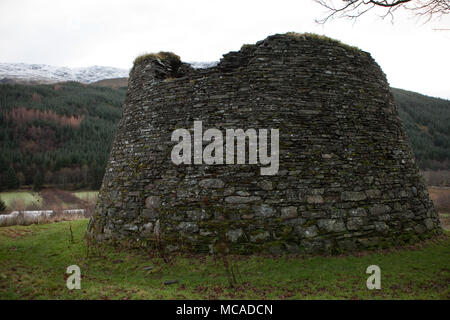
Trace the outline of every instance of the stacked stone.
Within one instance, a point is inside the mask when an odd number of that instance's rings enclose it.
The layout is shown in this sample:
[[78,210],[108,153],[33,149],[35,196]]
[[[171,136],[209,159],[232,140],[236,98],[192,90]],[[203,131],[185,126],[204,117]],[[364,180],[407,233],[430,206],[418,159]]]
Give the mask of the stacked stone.
[[[336,252],[402,244],[441,233],[440,222],[421,178],[384,74],[369,54],[327,38],[312,35],[284,34],[271,36],[253,45],[245,45],[240,51],[226,54],[217,66],[206,69],[194,69],[183,63],[165,73],[173,76],[164,78],[164,68],[172,68],[159,59],[145,59],[135,64],[130,74],[128,90],[122,117],[118,127],[95,213],[89,224],[89,233],[98,240],[136,239],[143,243],[162,242],[167,250],[186,249],[198,252],[209,252],[217,241],[226,241],[232,252],[247,253],[266,251],[274,252]],[[203,128],[232,129],[280,129],[280,171],[274,176],[261,176],[260,165],[174,165],[171,160],[171,151],[176,142],[171,142],[171,135],[174,129],[192,128],[195,120],[203,120]]]

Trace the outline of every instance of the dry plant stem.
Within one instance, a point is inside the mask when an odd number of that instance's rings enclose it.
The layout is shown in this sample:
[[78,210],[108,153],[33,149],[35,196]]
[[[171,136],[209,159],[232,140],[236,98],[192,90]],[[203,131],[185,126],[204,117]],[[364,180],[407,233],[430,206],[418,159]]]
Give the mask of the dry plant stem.
[[69,222],[69,227],[71,239],[71,243],[73,244],[75,242],[74,239],[72,228],[71,224]]

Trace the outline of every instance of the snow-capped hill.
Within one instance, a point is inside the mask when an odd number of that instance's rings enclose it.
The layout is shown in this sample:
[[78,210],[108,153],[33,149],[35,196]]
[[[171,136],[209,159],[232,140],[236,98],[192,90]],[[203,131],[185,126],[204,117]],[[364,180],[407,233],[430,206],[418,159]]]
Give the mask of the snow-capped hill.
[[0,63],[0,82],[14,82],[37,83],[52,83],[68,81],[74,81],[84,83],[90,83],[106,79],[128,77],[128,70],[111,67],[97,66],[78,68],[58,67],[49,65],[39,64],[13,63]]
[[208,68],[216,66],[219,62],[220,61],[211,61],[209,62],[188,62],[193,68],[197,69],[201,69]]
[[[48,84],[69,81],[74,81],[88,84],[107,79],[120,78],[127,78],[129,73],[128,70],[104,66],[96,66],[77,68],[60,67],[42,64],[10,63],[0,63],[0,83],[33,83]],[[217,65],[218,61],[212,62],[189,62],[193,68],[208,68]]]

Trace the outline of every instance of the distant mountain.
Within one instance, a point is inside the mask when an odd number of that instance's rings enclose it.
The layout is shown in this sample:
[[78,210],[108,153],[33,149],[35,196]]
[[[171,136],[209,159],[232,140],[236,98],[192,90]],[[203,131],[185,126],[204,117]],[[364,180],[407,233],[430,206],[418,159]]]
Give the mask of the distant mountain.
[[[101,81],[108,79],[112,79],[121,78],[123,82],[130,75],[128,70],[112,67],[100,66],[96,66],[77,68],[60,67],[42,64],[10,63],[0,63],[0,84],[4,83],[12,84],[16,83],[21,84],[49,84],[72,81],[88,84],[95,83],[99,86],[106,86]],[[218,62],[189,62],[193,68],[207,68],[215,66]],[[111,87],[116,87],[115,82]]]
[[106,79],[128,77],[128,70],[111,67],[97,66],[78,68],[58,67],[49,65],[41,64],[9,63],[0,63],[0,83],[42,84],[49,84],[61,82],[73,81],[87,84]]

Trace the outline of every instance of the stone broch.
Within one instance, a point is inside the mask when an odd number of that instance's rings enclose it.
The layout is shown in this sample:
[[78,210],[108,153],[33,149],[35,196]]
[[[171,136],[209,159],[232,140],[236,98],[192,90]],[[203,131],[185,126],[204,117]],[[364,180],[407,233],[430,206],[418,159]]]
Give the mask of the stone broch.
[[[177,59],[154,55],[137,60],[130,74],[127,96],[101,189],[95,213],[88,226],[88,233],[97,240],[131,240],[149,245],[158,238],[169,250],[186,249],[198,252],[208,252],[219,239],[227,242],[233,252],[243,253],[262,252],[334,252],[402,244],[441,233],[440,222],[421,178],[384,74],[368,53],[327,38],[306,34],[289,33],[270,37],[253,45],[244,45],[240,51],[227,53],[216,66],[205,69],[195,69]],[[202,120],[204,128],[216,128],[224,132],[228,128],[278,128],[280,133],[280,169],[277,175],[261,176],[259,165],[174,165],[171,160],[171,133],[178,128],[193,128],[193,120]]]

